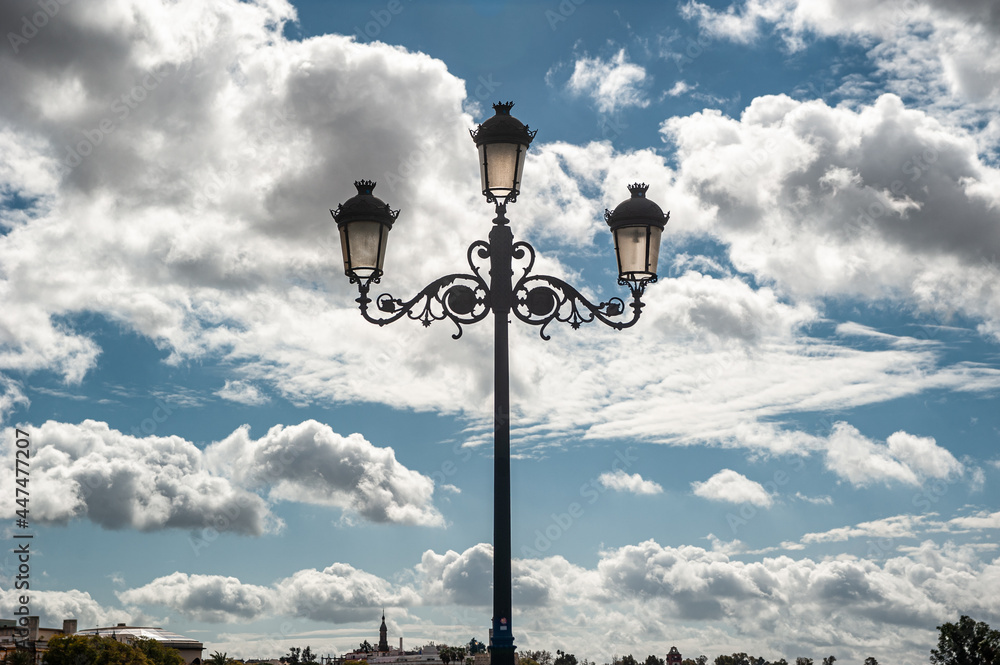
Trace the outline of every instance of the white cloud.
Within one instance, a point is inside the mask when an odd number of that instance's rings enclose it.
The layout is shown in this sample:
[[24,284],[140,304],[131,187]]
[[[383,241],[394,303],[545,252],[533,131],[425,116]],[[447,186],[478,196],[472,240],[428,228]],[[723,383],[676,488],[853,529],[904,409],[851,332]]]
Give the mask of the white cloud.
[[925,529],[928,523],[929,517],[925,515],[899,515],[877,520],[860,523],[854,526],[831,529],[825,532],[807,533],[801,539],[801,543],[808,544],[831,542],[841,542],[853,538],[914,538]]
[[664,122],[662,132],[677,145],[680,168],[676,189],[698,197],[702,209],[688,219],[727,244],[733,265],[795,298],[833,296],[898,299],[924,314],[925,322],[937,326],[956,312],[980,319],[989,327],[1000,309],[996,293],[986,286],[1000,278],[1000,269],[991,258],[1000,250],[1000,200],[991,184],[1000,181],[1000,171],[978,158],[976,142],[967,132],[939,121],[923,111],[906,108],[898,97],[887,93],[870,106],[831,108],[821,101],[799,102],[781,95],[756,98],[737,121],[710,110]]
[[309,419],[298,425],[272,427],[265,436],[255,440],[249,436],[249,427],[242,427],[226,438],[207,447],[205,451],[206,466],[242,487],[257,489],[269,488],[270,499],[334,506],[374,522],[443,526],[443,518],[432,503],[434,484],[431,479],[400,464],[391,448],[377,448],[358,433],[343,437],[328,426]]
[[375,618],[378,609],[384,606],[404,606],[417,604],[421,601],[409,587],[396,587],[386,580],[343,563],[335,563],[320,571],[312,569],[301,570],[275,584],[282,611],[288,615],[308,618],[315,621],[343,623]]
[[[841,657],[856,660],[870,655],[897,663],[913,644],[933,643],[936,626],[964,611],[990,616],[1000,580],[997,562],[988,561],[990,548],[926,542],[898,549],[880,563],[844,556],[820,561],[786,556],[740,559],[740,548],[713,539],[713,551],[694,546],[668,547],[650,540],[603,551],[592,568],[575,565],[558,556],[513,561],[514,603],[526,612],[515,616],[515,635],[529,649],[558,639],[573,641],[575,653],[605,660],[639,638],[653,650],[664,650],[681,640],[697,643],[704,652],[730,653],[738,650],[789,655],[826,648],[833,629],[850,645]],[[425,552],[417,565],[394,582],[339,562],[322,570],[305,569],[265,587],[220,575],[174,573],[117,594],[122,603],[171,609],[202,621],[246,621],[281,615],[337,624],[376,620],[382,607],[402,609],[419,605],[458,604],[470,616],[489,607],[493,548],[482,542],[461,552]],[[55,618],[94,616],[93,625],[107,625],[123,615],[141,616],[136,608],[123,613],[99,607],[85,594],[70,592],[57,595],[76,599],[90,610],[45,602],[45,615]],[[849,537],[907,537],[920,520],[902,516],[861,525]],[[812,535],[817,543],[842,536],[837,531]],[[971,529],[997,529],[995,515]],[[883,637],[888,626],[900,638],[888,644]],[[0,601],[9,616],[13,600],[5,595]]]
[[[32,588],[30,594],[30,609],[33,615],[39,616],[41,627],[61,627],[64,619],[77,619],[79,627],[116,625],[120,622],[125,622],[131,625],[154,625],[162,621],[133,607],[123,609],[108,607],[98,602],[88,592],[76,590],[57,591]],[[5,616],[13,617],[22,604],[18,601],[25,591],[14,589],[11,583],[11,588],[0,590],[0,611]]]
[[947,478],[961,474],[964,470],[964,466],[947,450],[937,445],[935,439],[931,437],[919,437],[900,430],[887,437],[887,443],[890,454],[926,478]]
[[425,552],[416,568],[418,574],[423,581],[420,595],[426,603],[488,606],[491,601],[491,585],[493,565],[493,549],[490,544],[480,543],[460,553],[450,550],[440,555],[430,549]]
[[691,486],[694,494],[707,499],[740,504],[745,503],[763,507],[769,507],[773,505],[774,499],[760,483],[751,480],[739,473],[730,469],[723,469],[705,481],[692,482]]
[[913,486],[919,485],[924,479],[947,479],[962,475],[966,468],[947,450],[939,446],[933,438],[919,437],[900,431],[890,436],[885,444],[880,444],[865,437],[855,428],[846,423],[837,422],[827,441],[825,461],[827,468],[855,486],[865,486],[878,482],[889,484],[894,481]]
[[759,36],[761,23],[770,23],[783,38],[790,49],[797,50],[816,37],[841,37],[853,39],[869,49],[869,54],[880,71],[889,77],[891,87],[901,94],[910,93],[932,101],[942,93],[951,94],[950,104],[975,104],[988,109],[1000,95],[1000,23],[991,0],[974,0],[958,3],[945,0],[914,0],[910,2],[880,2],[858,3],[851,0],[816,2],[805,0],[745,0],[720,11],[694,0],[681,6],[681,15],[696,21],[706,34],[740,43],[749,43]]
[[[819,543],[840,542],[861,538],[886,539],[891,542],[901,539],[919,539],[941,533],[954,535],[981,532],[1000,528],[1000,512],[977,511],[971,514],[958,516],[942,521],[937,513],[909,514],[901,514],[819,532],[805,533],[798,543],[781,543],[784,549],[802,549],[807,545]],[[947,492],[947,487],[929,489],[927,495],[938,499]],[[928,500],[920,504],[921,495],[916,495],[915,506],[927,509],[933,504]]]
[[684,18],[696,20],[704,32],[714,38],[723,38],[745,44],[755,40],[759,33],[759,22],[769,17],[773,20],[776,16],[781,3],[765,0],[749,0],[738,12],[734,4],[723,12],[714,10],[707,5],[696,0],[690,0],[685,4],[679,6],[680,13]]
[[582,57],[575,61],[573,72],[566,85],[568,90],[577,95],[585,95],[592,98],[600,112],[609,113],[632,106],[645,107],[650,104],[642,87],[647,80],[648,74],[643,67],[629,61],[626,51],[623,47],[610,59]]
[[800,492],[796,492],[794,496],[798,499],[806,502],[818,505],[833,505],[833,501],[832,497],[828,495],[815,497],[811,497],[803,494]]
[[274,604],[274,594],[270,589],[254,585],[242,584],[237,578],[215,575],[189,574],[176,572],[171,575],[158,578],[143,586],[115,593],[121,602],[131,605],[161,605],[199,621],[212,622],[234,622],[254,619],[267,612]]
[[253,406],[265,404],[269,402],[270,398],[263,394],[258,387],[250,383],[236,380],[226,380],[224,386],[219,390],[215,394],[225,399],[239,403]]
[[673,97],[679,96],[695,89],[697,85],[693,86],[682,80],[678,80],[671,89],[667,91],[666,95]]
[[[440,526],[444,520],[432,503],[434,481],[399,464],[391,448],[377,448],[357,434],[345,438],[313,420],[289,427],[275,426],[262,439],[250,439],[247,426],[203,450],[180,437],[134,436],[111,429],[105,423],[87,420],[77,425],[49,421],[32,429],[32,517],[40,523],[65,524],[71,520],[87,519],[110,529],[132,528],[147,531],[169,528],[208,529],[254,535],[277,532],[284,524],[255,491],[268,490],[271,499],[333,506],[369,521]],[[0,487],[13,488],[14,430],[3,435],[3,458],[10,462],[0,477]],[[12,517],[15,505],[3,509]]]
[[625,492],[642,495],[648,495],[659,494],[663,492],[663,488],[657,483],[653,481],[643,479],[639,473],[629,474],[619,469],[613,472],[604,472],[599,476],[598,481],[605,488],[620,492]]
[[5,423],[8,414],[16,408],[29,405],[30,402],[23,392],[21,384],[6,376],[0,374],[0,424]]
[[419,600],[407,586],[396,588],[386,580],[343,563],[335,563],[322,570],[304,569],[267,587],[243,582],[236,578],[219,575],[188,574],[179,572],[155,579],[143,586],[116,593],[120,601],[130,605],[163,606],[197,621],[238,623],[276,615],[300,617],[322,622],[346,623],[375,618],[379,609],[387,605],[396,607],[414,604]]
[[[101,422],[86,420],[77,425],[48,421],[32,429],[32,517],[39,523],[63,524],[76,519],[87,519],[109,529],[132,528],[147,531],[169,528],[193,529],[212,528],[256,536],[279,529],[281,524],[261,498],[208,471],[203,464],[202,453],[194,444],[179,437],[138,437],[122,433]],[[0,477],[0,485],[13,488],[13,431],[4,436],[4,459],[12,461]],[[14,506],[3,509],[12,517]]]

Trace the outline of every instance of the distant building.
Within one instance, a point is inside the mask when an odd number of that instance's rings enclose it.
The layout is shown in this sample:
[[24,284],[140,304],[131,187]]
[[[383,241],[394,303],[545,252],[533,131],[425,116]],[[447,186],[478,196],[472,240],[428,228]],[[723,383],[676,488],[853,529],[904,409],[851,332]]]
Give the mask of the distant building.
[[365,661],[371,665],[440,665],[441,662],[437,646],[431,643],[412,651],[404,651],[402,638],[399,639],[399,648],[394,648],[389,645],[384,613],[383,613],[379,633],[378,645],[370,652],[356,650],[345,653],[340,657],[331,659],[331,665],[340,665],[349,660]]
[[672,646],[666,657],[666,665],[681,665],[682,661],[682,656],[676,647],[677,646]]
[[0,657],[5,657],[7,653],[19,648],[34,653],[36,663],[40,663],[43,655],[47,649],[48,641],[53,637],[60,635],[70,635],[76,632],[77,620],[64,620],[62,629],[41,627],[39,616],[27,616],[27,626],[19,626],[17,620],[0,620]]
[[114,627],[93,628],[77,631],[78,635],[98,635],[113,638],[120,642],[131,644],[134,640],[143,639],[152,639],[166,646],[177,650],[187,665],[202,665],[202,654],[204,647],[203,643],[163,629],[158,627],[141,627],[129,626],[123,622]]
[[389,652],[390,648],[387,641],[387,627],[385,620],[384,611],[383,611],[381,623],[379,632],[380,636],[377,651],[381,653],[385,653]]

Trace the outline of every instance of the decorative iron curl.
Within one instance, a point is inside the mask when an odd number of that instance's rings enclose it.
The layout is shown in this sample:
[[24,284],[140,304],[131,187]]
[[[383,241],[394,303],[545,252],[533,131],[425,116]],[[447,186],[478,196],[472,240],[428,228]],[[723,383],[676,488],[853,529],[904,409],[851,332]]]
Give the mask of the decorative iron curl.
[[514,287],[514,315],[523,322],[540,327],[539,333],[542,339],[549,340],[550,336],[546,334],[546,328],[553,321],[568,323],[576,330],[584,323],[590,323],[596,320],[618,330],[630,327],[638,321],[644,304],[641,300],[642,289],[631,288],[633,298],[628,304],[632,311],[631,318],[624,320],[617,320],[625,313],[625,302],[616,296],[607,301],[596,304],[590,302],[576,289],[558,278],[546,275],[529,276],[526,271]]
[[482,259],[489,258],[489,244],[480,240],[469,246],[467,257],[473,274],[452,274],[436,279],[421,290],[416,296],[406,301],[384,293],[376,297],[375,302],[378,310],[390,315],[383,318],[372,316],[369,312],[369,306],[372,302],[369,293],[371,281],[358,283],[360,296],[356,300],[365,319],[380,326],[395,322],[405,316],[421,322],[425,327],[436,321],[450,319],[456,326],[458,331],[451,336],[455,339],[461,338],[463,331],[462,326],[472,324],[482,320],[489,314],[489,287],[482,274],[482,270],[473,259],[474,251]]

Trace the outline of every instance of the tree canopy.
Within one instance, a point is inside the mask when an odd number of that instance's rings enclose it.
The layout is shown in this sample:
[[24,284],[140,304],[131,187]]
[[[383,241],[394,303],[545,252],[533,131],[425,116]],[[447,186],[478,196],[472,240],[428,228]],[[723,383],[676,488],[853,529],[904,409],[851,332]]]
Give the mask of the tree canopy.
[[958,623],[946,623],[938,627],[940,632],[937,649],[931,649],[930,662],[935,665],[1000,665],[1000,631],[992,629],[984,622],[978,622],[963,614]]
[[[183,660],[175,650],[164,647],[154,640],[137,640],[132,644],[120,642],[109,636],[67,635],[58,635],[49,640],[43,661],[45,665],[78,665],[83,662],[89,665],[183,665]],[[147,643],[155,642],[155,647]]]

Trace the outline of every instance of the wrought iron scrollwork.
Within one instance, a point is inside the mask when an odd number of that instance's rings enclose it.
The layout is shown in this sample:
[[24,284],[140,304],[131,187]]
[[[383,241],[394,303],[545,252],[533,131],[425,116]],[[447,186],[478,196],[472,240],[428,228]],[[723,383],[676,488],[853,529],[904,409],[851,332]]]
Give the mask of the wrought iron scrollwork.
[[620,330],[634,325],[638,320],[644,305],[641,300],[642,287],[630,286],[632,300],[629,304],[632,310],[632,317],[626,320],[617,319],[625,312],[625,302],[618,297],[596,304],[589,301],[575,288],[558,278],[546,275],[530,275],[535,259],[534,249],[527,243],[522,241],[513,244],[513,259],[521,260],[528,256],[527,265],[522,268],[521,276],[513,288],[514,300],[513,313],[523,322],[540,327],[539,334],[545,340],[551,339],[544,330],[553,321],[565,322],[576,330],[583,324],[598,320],[611,327]]
[[[530,274],[535,262],[535,251],[529,243],[520,240],[511,246],[511,258],[521,264],[517,269],[520,275],[513,287],[512,311],[518,319],[531,325],[540,326],[539,333],[544,340],[550,340],[545,328],[553,321],[568,323],[574,329],[597,320],[618,330],[630,327],[638,321],[644,304],[641,299],[643,284],[627,283],[633,297],[627,306],[632,310],[630,318],[623,319],[627,304],[618,296],[597,304],[588,301],[577,289],[557,277]],[[457,340],[463,333],[463,326],[483,320],[491,311],[490,286],[476,260],[485,261],[490,259],[491,245],[479,239],[468,248],[467,258],[472,274],[449,274],[432,282],[411,299],[405,301],[388,294],[381,294],[374,299],[377,310],[387,316],[381,318],[370,313],[369,306],[373,301],[369,294],[371,284],[379,279],[359,283],[360,296],[357,300],[364,318],[370,322],[383,326],[406,316],[428,327],[432,322],[448,319],[456,325],[458,331],[451,336]]]
[[389,315],[383,318],[372,316],[367,309],[372,300],[369,296],[371,282],[359,283],[360,296],[357,300],[364,318],[370,322],[383,326],[398,320],[405,316],[421,322],[425,327],[436,321],[448,319],[456,325],[458,331],[451,336],[455,339],[460,338],[463,331],[462,326],[472,324],[484,319],[490,313],[489,298],[489,288],[473,258],[474,253],[480,258],[489,258],[489,245],[483,241],[477,241],[468,248],[468,261],[473,274],[452,274],[434,280],[410,300],[404,301],[384,292],[375,298],[377,310]]

